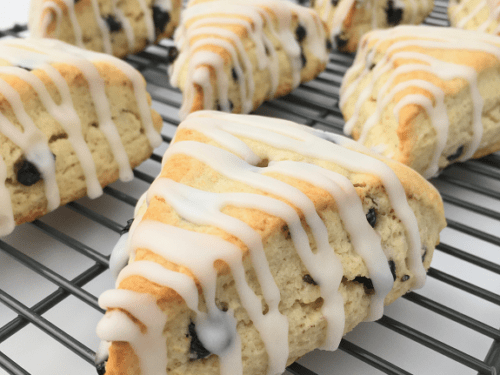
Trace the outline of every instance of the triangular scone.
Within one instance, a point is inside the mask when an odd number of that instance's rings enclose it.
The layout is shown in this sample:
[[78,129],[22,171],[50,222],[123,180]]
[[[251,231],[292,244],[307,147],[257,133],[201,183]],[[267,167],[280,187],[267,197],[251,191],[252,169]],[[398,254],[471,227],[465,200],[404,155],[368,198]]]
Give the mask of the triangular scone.
[[500,39],[480,32],[424,26],[401,26],[393,29],[371,32],[364,37],[353,65],[347,72],[342,83],[339,105],[346,120],[345,132],[366,146],[410,166],[428,178],[433,176],[450,163],[483,156],[500,149],[500,126],[497,119],[500,115],[500,74]]
[[411,24],[416,25],[422,23],[426,17],[430,14],[434,7],[434,0],[367,0],[361,2],[357,0],[314,0],[312,5],[317,11],[321,19],[325,21],[329,29],[333,43],[339,51],[344,52],[352,53],[356,51],[359,42],[364,34],[373,29],[383,29],[393,27],[402,24]]
[[[190,115],[180,125],[173,142],[165,154],[161,173],[138,204],[134,221],[113,252],[111,268],[118,275],[117,288],[100,295],[100,306],[108,310],[96,329],[102,340],[112,341],[105,374],[174,374],[273,375],[283,373],[286,365],[315,348],[336,349],[343,334],[363,320],[373,320],[382,317],[383,306],[410,290],[422,286],[441,230],[445,225],[442,201],[434,187],[413,170],[389,159],[382,160],[369,156],[369,151],[352,140],[279,119],[201,111]],[[99,367],[103,365],[104,351],[99,353]]]
[[491,34],[500,35],[500,0],[463,0],[459,1],[455,0],[450,0],[448,8],[448,13],[451,26],[463,29],[472,30],[477,30]]
[[83,50],[56,40],[44,39],[5,39],[0,42],[0,236],[8,234],[14,229],[14,225],[33,220],[61,205],[87,195],[92,198],[102,195],[102,187],[115,181],[119,178],[125,181],[133,179],[132,169],[148,158],[154,148],[161,144],[160,130],[162,126],[162,119],[151,107],[151,99],[146,90],[146,82],[139,72],[126,63],[112,56]]
[[38,0],[31,0],[29,24],[30,36],[41,38],[54,38],[87,49],[99,52],[103,52],[120,57],[139,52],[146,48],[149,44],[153,44],[166,37],[172,36],[179,22],[182,3],[180,0]]
[[174,37],[179,54],[169,70],[171,84],[183,90],[183,101],[179,117],[184,118],[188,113],[203,109],[217,109],[227,112],[248,113],[257,108],[266,100],[285,95],[290,92],[301,83],[312,79],[325,69],[328,56],[329,43],[326,38],[326,27],[313,10],[286,1],[276,0],[218,0],[214,1],[192,1],[182,15],[181,23]]

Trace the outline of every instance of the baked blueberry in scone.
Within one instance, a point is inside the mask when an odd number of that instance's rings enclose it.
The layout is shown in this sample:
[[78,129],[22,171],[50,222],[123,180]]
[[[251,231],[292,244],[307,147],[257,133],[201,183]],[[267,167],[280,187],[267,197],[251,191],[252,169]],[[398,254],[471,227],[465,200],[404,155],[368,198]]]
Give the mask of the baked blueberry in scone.
[[352,53],[356,51],[359,42],[362,36],[367,32],[373,29],[393,27],[402,24],[420,24],[430,13],[434,6],[434,0],[315,0],[313,7],[328,26],[331,38],[334,42],[335,47],[342,52]]
[[188,113],[203,109],[216,109],[221,111],[239,113],[248,113],[257,108],[266,100],[288,94],[301,83],[315,78],[326,66],[329,45],[324,24],[313,10],[286,1],[274,0],[231,0],[201,1],[190,1],[181,18],[181,23],[174,37],[177,53],[169,71],[171,84],[181,89],[183,96],[180,118],[184,118]]
[[400,26],[393,29],[372,31],[363,38],[353,65],[346,73],[340,91],[340,107],[346,121],[345,132],[366,146],[410,166],[429,179],[451,163],[481,157],[500,149],[500,126],[498,120],[500,113],[500,75],[500,41],[492,35],[473,31],[425,26]]
[[161,143],[160,130],[162,126],[162,119],[151,107],[151,99],[146,90],[146,83],[140,73],[123,61],[112,56],[84,50],[56,40],[44,39],[4,39],[0,43],[0,235],[10,234],[16,224],[32,221],[66,203],[87,195],[92,198],[102,195],[102,187],[119,179],[126,181],[133,179],[132,169],[150,156],[153,149]]
[[199,111],[189,115],[181,124],[163,159],[162,171],[139,202],[129,232],[123,235],[113,252],[111,267],[117,278],[117,288],[102,294],[98,304],[107,311],[97,327],[98,336],[104,340],[98,358],[100,369],[105,363],[106,375],[127,374],[170,374],[276,375],[285,372],[285,366],[315,348],[335,351],[342,336],[360,322],[378,319],[383,315],[383,306],[410,290],[422,287],[439,235],[445,224],[442,201],[436,189],[420,175],[406,166],[386,158],[382,159],[352,140],[283,120],[210,111]]
[[99,52],[103,52],[120,57],[139,52],[146,48],[149,44],[153,44],[164,38],[172,36],[179,21],[182,4],[181,0],[89,0],[31,0],[31,4],[29,24],[30,36],[41,38],[54,38],[87,49]]

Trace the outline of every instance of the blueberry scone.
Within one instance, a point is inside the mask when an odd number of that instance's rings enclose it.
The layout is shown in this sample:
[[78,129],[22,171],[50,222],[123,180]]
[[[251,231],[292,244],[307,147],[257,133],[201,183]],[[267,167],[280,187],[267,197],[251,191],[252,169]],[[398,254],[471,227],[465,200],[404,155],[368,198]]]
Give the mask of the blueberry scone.
[[430,13],[433,9],[434,5],[434,0],[314,0],[313,7],[327,24],[330,34],[335,46],[339,51],[344,52],[352,53],[356,51],[358,44],[364,34],[372,29],[393,27],[402,24],[411,24],[416,25],[421,23]]
[[103,52],[120,57],[139,52],[163,38],[171,36],[179,22],[181,6],[181,0],[31,0],[29,24],[30,35],[39,38],[54,38],[87,49],[99,52]]
[[496,0],[450,0],[448,8],[448,13],[451,26],[469,30],[476,30],[492,34],[499,35],[500,33],[500,1]]
[[290,92],[302,82],[310,80],[317,76],[326,66],[329,42],[326,36],[326,27],[313,10],[286,1],[276,0],[219,0],[215,1],[192,1],[182,14],[181,23],[174,36],[178,56],[170,67],[170,82],[175,87],[179,87],[183,93],[183,100],[179,117],[184,118],[188,113],[203,109],[217,109],[227,112],[248,113],[262,104],[265,100],[285,95]]
[[491,35],[474,31],[423,26],[401,26],[393,29],[372,31],[364,37],[353,65],[347,72],[341,85],[339,105],[346,120],[344,131],[366,146],[410,166],[428,178],[434,176],[442,169],[451,163],[481,157],[500,149],[500,74],[500,40]]
[[151,100],[146,90],[146,83],[140,73],[124,62],[112,56],[83,50],[56,40],[44,39],[10,39],[0,41],[0,236],[9,234],[16,224],[34,220],[59,206],[87,195],[92,198],[102,195],[102,187],[118,179],[125,181],[133,179],[132,169],[151,155],[153,149],[161,143],[160,130],[162,126],[161,117],[150,108]]
[[441,198],[433,186],[410,168],[389,159],[371,156],[369,150],[349,139],[283,120],[211,111],[199,111],[188,116],[181,124],[163,159],[162,171],[138,204],[134,220],[113,251],[111,268],[117,276],[116,289],[104,292],[99,299],[100,306],[108,310],[97,326],[97,333],[104,341],[98,354],[98,369],[107,375],[128,374],[154,375],[169,374],[277,375],[283,373],[286,365],[315,348],[335,351],[343,335],[360,322],[378,319],[383,315],[383,307],[411,289],[422,287],[440,231],[446,226]]

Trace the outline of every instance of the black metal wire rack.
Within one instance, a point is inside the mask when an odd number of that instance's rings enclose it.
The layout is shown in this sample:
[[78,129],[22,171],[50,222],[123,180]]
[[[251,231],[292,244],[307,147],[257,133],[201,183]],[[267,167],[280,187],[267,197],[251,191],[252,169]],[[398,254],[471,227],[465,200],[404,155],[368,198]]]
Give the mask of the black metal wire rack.
[[[137,199],[160,170],[161,156],[168,145],[179,121],[177,115],[182,95],[168,84],[165,60],[170,45],[167,41],[127,60],[146,77],[154,106],[164,119],[163,143],[146,163],[136,169],[134,182],[126,185],[118,182],[104,189],[104,196],[94,201],[85,198],[67,205],[35,222],[18,227],[14,233],[0,240],[0,366],[0,372],[17,375],[36,374],[92,374],[97,340],[94,333],[96,323],[103,314],[97,303],[97,295],[114,286],[108,270],[109,255],[121,229],[132,214]],[[289,366],[287,372],[294,375],[335,374],[500,374],[500,268],[500,157],[498,153],[481,159],[453,166],[432,182],[440,191],[445,202],[448,227],[443,232],[425,288],[408,294],[386,309],[386,314],[378,322],[360,326],[341,342],[340,350],[334,353],[316,352]],[[266,103],[258,110],[258,114],[291,119],[297,122],[338,133],[342,131],[343,121],[337,105],[339,88],[343,75],[352,62],[352,57],[332,52],[326,71],[313,81],[302,85],[289,96]],[[425,23],[447,27],[446,1],[435,0],[435,9]],[[26,27],[16,26],[0,33],[1,38],[26,36]]]

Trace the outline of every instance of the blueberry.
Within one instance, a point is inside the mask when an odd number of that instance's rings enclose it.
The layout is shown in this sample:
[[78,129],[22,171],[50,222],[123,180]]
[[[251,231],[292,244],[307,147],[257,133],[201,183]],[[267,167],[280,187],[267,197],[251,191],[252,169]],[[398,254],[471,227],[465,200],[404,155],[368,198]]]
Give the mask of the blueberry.
[[122,25],[113,15],[109,15],[104,18],[108,26],[110,32],[117,32],[121,30],[122,29]]
[[233,80],[236,81],[238,81],[238,76],[236,71],[234,67],[231,70]]
[[326,41],[326,47],[327,51],[331,51],[333,47],[332,44],[332,43],[328,38]]
[[302,67],[303,69],[306,66],[307,62],[306,56],[305,55],[302,49],[301,51],[301,55],[300,55]]
[[309,284],[316,285],[318,285],[312,277],[308,274],[307,274],[303,276],[303,281]]
[[188,327],[188,335],[185,337],[191,337],[190,349],[190,359],[193,360],[202,359],[212,354],[205,348],[197,336],[195,325],[192,321]]
[[97,372],[98,375],[105,375],[106,369],[106,362],[101,362],[103,363],[96,364],[96,368]]
[[410,276],[408,275],[404,275],[403,277],[402,275],[401,281],[404,282],[410,279]]
[[344,48],[348,43],[348,39],[346,37],[344,33],[339,34],[335,35],[334,39],[336,44],[337,49],[340,50]]
[[299,24],[296,29],[295,32],[296,38],[299,43],[301,43],[304,39],[305,38],[307,33],[305,28],[301,25]]
[[357,276],[353,281],[363,284],[364,288],[366,294],[370,294],[369,295],[374,293],[374,287],[371,279],[366,277],[361,276]]
[[131,226],[134,220],[134,218],[128,220],[126,225],[123,228],[120,233],[122,235],[129,232]]
[[397,25],[401,22],[403,14],[403,9],[401,8],[395,8],[394,5],[394,0],[389,0],[387,4],[386,12],[387,20],[388,25],[392,26],[396,26]]
[[27,160],[23,160],[17,172],[17,178],[18,182],[26,186],[32,186],[41,179],[41,175],[36,166]]
[[167,59],[167,63],[170,64],[174,62],[177,58],[179,54],[179,52],[177,48],[175,46],[171,46],[168,50]]
[[369,70],[373,70],[373,69],[376,65],[376,63],[371,63],[369,67]]
[[452,162],[456,160],[461,156],[462,156],[464,150],[464,146],[463,145],[459,147],[458,148],[452,155],[447,156],[447,160],[451,162]]
[[334,6],[337,6],[339,1],[340,0],[331,0],[331,4]]
[[153,9],[153,20],[157,34],[164,32],[166,26],[170,20],[170,16],[168,12],[157,6],[153,6],[152,11]]
[[366,218],[368,222],[372,227],[373,228],[375,227],[377,218],[376,215],[375,209],[374,208],[370,208],[368,211],[367,215],[366,213]]
[[396,280],[396,266],[394,261],[393,260],[389,260],[389,264],[390,270],[392,274],[394,281]]

